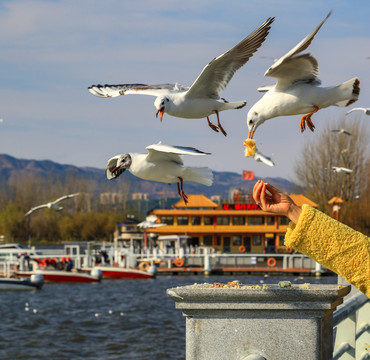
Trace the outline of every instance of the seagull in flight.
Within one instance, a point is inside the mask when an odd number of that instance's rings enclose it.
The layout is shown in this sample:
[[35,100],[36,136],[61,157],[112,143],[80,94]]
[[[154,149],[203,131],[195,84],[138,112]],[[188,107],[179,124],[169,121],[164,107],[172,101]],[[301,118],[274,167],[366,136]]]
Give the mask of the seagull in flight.
[[348,175],[352,172],[354,170],[346,168],[342,167],[337,167],[333,166],[332,169],[334,172],[339,173],[344,173]]
[[275,166],[275,164],[272,160],[272,159],[262,154],[257,151],[253,157],[257,162],[262,162],[271,167]]
[[32,208],[24,215],[26,216],[30,215],[30,214],[39,209],[44,208],[48,208],[56,211],[60,211],[64,208],[58,205],[60,202],[70,198],[72,198],[79,195],[79,193],[74,193],[76,194],[71,194],[63,196],[52,202],[47,202],[49,203],[43,204]]
[[127,169],[134,175],[142,179],[167,183],[177,183],[178,193],[187,205],[188,198],[183,189],[183,181],[193,181],[204,185],[211,186],[213,182],[213,173],[208,167],[194,167],[192,168],[183,166],[183,155],[209,155],[209,154],[191,147],[165,145],[160,142],[159,143],[147,146],[148,154],[128,153],[117,155],[108,160],[106,171],[106,177],[109,179],[117,178]]
[[138,227],[142,229],[155,228],[163,226],[164,226],[168,225],[164,223],[159,223],[157,222],[158,218],[156,215],[148,215],[145,220],[137,224]]
[[[219,112],[224,110],[244,108],[246,101],[227,102],[224,98],[220,98],[219,93],[224,90],[236,71],[244,65],[263,43],[275,18],[268,18],[264,23],[238,44],[228,51],[213,59],[210,63],[206,65],[201,73],[190,87],[174,84],[147,85],[143,84],[101,85],[92,85],[88,89],[92,94],[100,97],[116,97],[122,95],[134,94],[149,95],[156,97],[154,104],[156,111],[156,116],[160,115],[161,122],[164,112],[175,117],[193,119],[207,118],[208,124],[215,132],[221,131],[225,136],[227,135],[220,122],[219,116]],[[210,122],[209,117],[212,113],[217,115],[217,126]]]
[[349,136],[353,136],[353,134],[346,130],[342,128],[340,129],[334,129],[330,131],[332,132],[336,132],[342,134],[348,135]]
[[354,111],[363,111],[366,115],[370,115],[370,108],[356,107],[357,108],[353,108],[346,113],[346,115],[347,115]]
[[247,123],[249,130],[248,139],[253,139],[254,134],[258,126],[267,120],[280,116],[285,116],[303,114],[307,114],[301,117],[300,126],[301,132],[305,131],[306,124],[312,132],[315,127],[311,120],[311,116],[320,109],[333,105],[342,106],[348,106],[357,100],[360,90],[359,86],[360,82],[358,78],[354,78],[334,87],[318,87],[322,82],[318,79],[319,71],[318,62],[315,57],[308,53],[302,55],[301,52],[308,48],[317,33],[331,14],[331,11],[322,22],[307,36],[293,48],[278,60],[265,72],[265,76],[275,78],[277,81],[275,85],[268,85],[257,89],[265,94],[249,111],[247,117]]

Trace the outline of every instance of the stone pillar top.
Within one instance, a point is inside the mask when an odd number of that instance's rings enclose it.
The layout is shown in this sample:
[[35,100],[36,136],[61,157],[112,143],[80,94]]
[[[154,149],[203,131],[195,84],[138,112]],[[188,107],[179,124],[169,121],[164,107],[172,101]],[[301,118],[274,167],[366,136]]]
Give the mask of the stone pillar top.
[[350,286],[305,284],[281,288],[278,284],[268,285],[243,285],[236,282],[225,284],[205,284],[197,284],[167,289],[167,295],[176,302],[176,308],[187,309],[274,309],[332,309],[342,303],[342,298],[350,292]]

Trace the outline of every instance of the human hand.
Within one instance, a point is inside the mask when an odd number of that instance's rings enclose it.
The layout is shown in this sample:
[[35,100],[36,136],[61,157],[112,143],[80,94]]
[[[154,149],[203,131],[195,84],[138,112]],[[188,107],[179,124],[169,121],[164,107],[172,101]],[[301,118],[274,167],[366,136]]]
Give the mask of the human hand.
[[[263,211],[271,212],[276,213],[280,213],[290,218],[291,221],[297,223],[301,212],[301,210],[288,195],[282,192],[276,188],[269,184],[264,183],[262,180],[258,180],[254,187],[253,192],[253,198],[259,205]],[[268,191],[271,195],[265,192]]]

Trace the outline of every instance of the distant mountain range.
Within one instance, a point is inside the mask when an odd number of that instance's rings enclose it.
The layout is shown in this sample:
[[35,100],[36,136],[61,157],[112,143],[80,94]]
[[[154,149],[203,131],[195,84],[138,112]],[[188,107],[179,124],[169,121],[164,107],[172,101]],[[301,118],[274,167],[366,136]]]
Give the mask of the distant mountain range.
[[[89,167],[79,167],[71,165],[62,165],[49,160],[36,160],[20,159],[4,154],[0,154],[0,185],[10,185],[14,179],[25,179],[31,177],[37,177],[52,182],[65,183],[78,182],[82,184],[87,183],[89,188],[88,191],[96,193],[113,192],[148,193],[149,197],[153,199],[163,196],[177,196],[177,188],[175,184],[170,185],[162,183],[142,180],[134,176],[127,171],[117,179],[113,180],[107,180],[105,176],[105,169],[101,169]],[[230,190],[233,188],[241,189],[244,193],[251,193],[256,180],[249,181],[243,180],[242,175],[234,172],[214,172],[214,183],[211,187],[192,182],[186,182],[184,186],[186,194],[203,194],[210,198],[213,195],[219,195],[223,198],[229,198]],[[295,184],[288,180],[281,178],[264,178],[263,180],[270,183],[283,191],[290,193],[300,191]]]

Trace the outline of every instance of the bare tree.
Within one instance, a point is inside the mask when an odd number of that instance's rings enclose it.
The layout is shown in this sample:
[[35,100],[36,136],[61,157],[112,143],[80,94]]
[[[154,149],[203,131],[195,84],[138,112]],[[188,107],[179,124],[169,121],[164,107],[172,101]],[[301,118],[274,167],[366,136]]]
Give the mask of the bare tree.
[[[305,144],[303,151],[295,166],[295,172],[299,184],[305,187],[308,197],[319,204],[319,208],[329,213],[328,201],[334,196],[339,197],[347,203],[357,200],[359,196],[366,194],[369,159],[369,152],[368,141],[369,137],[367,124],[358,118],[352,120],[342,118],[332,123],[328,123],[326,127],[321,133],[317,133],[314,140]],[[333,167],[345,168],[353,171],[349,173],[341,172],[334,172]],[[332,130],[344,129],[353,135],[348,135],[341,132],[332,132]]]

